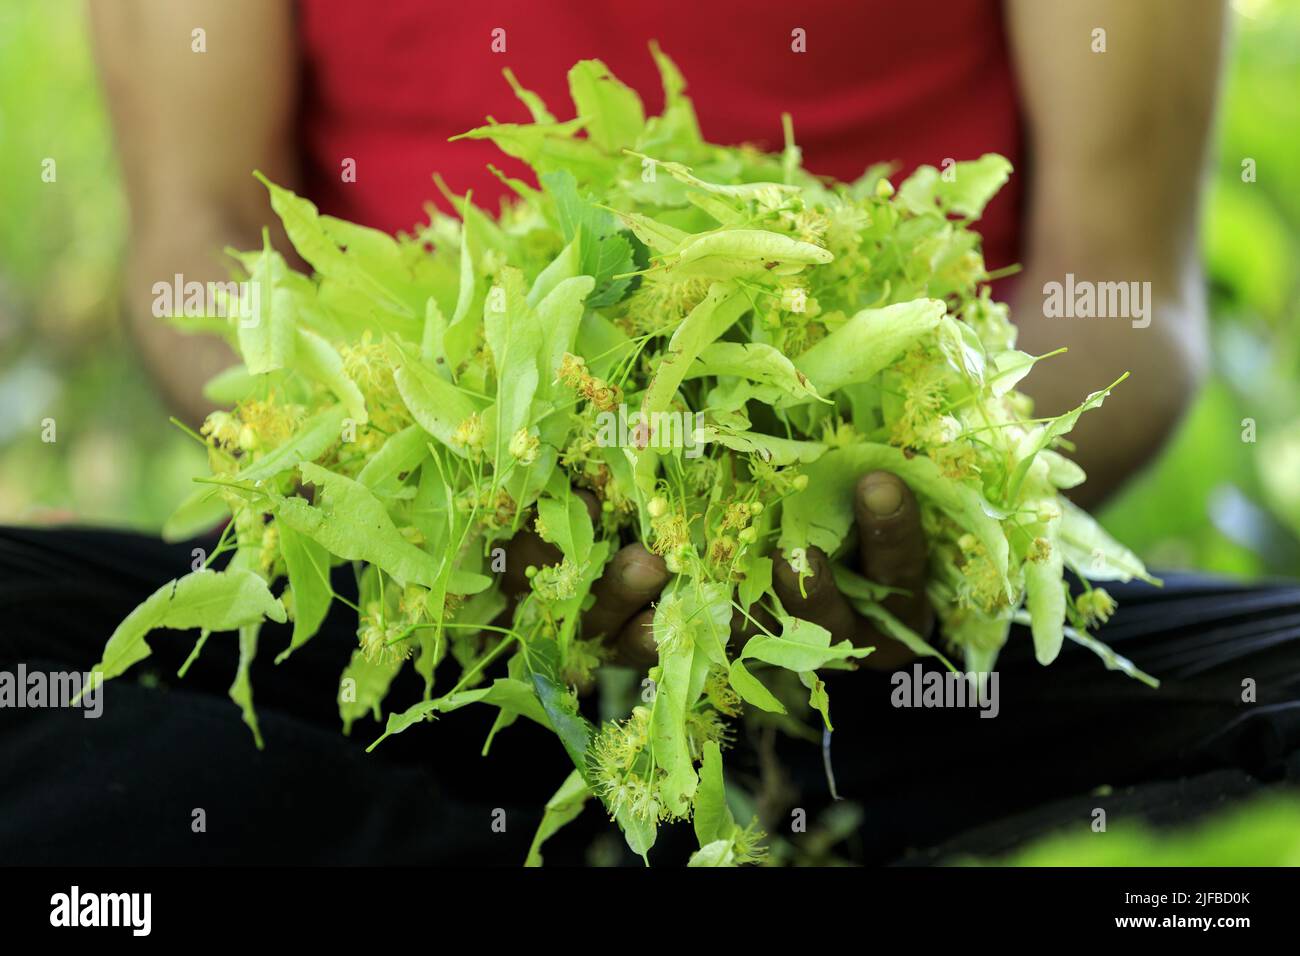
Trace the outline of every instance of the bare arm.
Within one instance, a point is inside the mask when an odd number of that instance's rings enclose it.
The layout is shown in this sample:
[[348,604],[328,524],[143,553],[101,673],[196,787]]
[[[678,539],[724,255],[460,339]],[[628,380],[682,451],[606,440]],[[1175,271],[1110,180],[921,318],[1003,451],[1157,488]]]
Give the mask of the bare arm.
[[[1025,270],[1015,296],[1021,348],[1037,355],[1067,345],[1068,354],[1050,359],[1025,381],[1040,414],[1058,414],[1127,371],[1133,372],[1100,409],[1085,414],[1073,434],[1081,464],[1089,474],[1082,503],[1093,504],[1147,462],[1168,438],[1193,396],[1206,365],[1207,339],[1203,278],[1197,256],[1199,194],[1217,84],[1224,26],[1222,0],[1094,0],[1086,3],[1007,0],[1007,23],[1027,121],[1029,181]],[[1044,284],[1065,281],[1067,272],[1077,280],[1150,282],[1149,327],[1137,328],[1125,318],[1044,317]],[[1093,30],[1105,29],[1106,52],[1093,52]]]
[[[147,365],[179,414],[194,422],[209,410],[200,389],[209,376],[235,361],[230,350],[214,338],[183,335],[152,315],[152,285],[180,273],[186,282],[228,279],[230,268],[221,251],[227,245],[250,249],[260,244],[261,227],[271,219],[264,189],[250,176],[255,167],[291,187],[297,178],[293,130],[297,76],[292,3],[285,0],[93,0],[91,9],[94,40],[118,142],[132,221],[125,294],[133,332]],[[192,50],[195,29],[203,29],[205,53]]]

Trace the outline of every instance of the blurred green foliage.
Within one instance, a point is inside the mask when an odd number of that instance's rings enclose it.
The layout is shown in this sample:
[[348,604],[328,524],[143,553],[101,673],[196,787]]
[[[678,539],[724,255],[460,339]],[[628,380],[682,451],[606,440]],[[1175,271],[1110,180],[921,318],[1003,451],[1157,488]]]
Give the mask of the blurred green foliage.
[[1159,867],[1211,867],[1300,866],[1300,800],[1293,796],[1271,795],[1232,807],[1196,824],[1174,830],[1156,830],[1138,823],[1117,823],[1101,834],[1085,826],[1072,833],[1062,833],[1044,838],[999,861],[995,865],[1024,866]]
[[[5,183],[0,226],[0,429],[0,521],[48,521],[50,511],[91,523],[157,528],[200,470],[203,450],[165,422],[168,418],[123,335],[118,309],[118,271],[126,221],[112,148],[79,0],[10,0],[0,7],[0,183]],[[1300,572],[1300,335],[1300,189],[1300,0],[1234,0],[1234,29],[1221,108],[1218,157],[1206,199],[1205,250],[1215,317],[1215,374],[1163,459],[1105,511],[1102,520],[1157,568],[1190,567],[1242,575]],[[55,419],[57,442],[41,442],[41,425]],[[42,181],[42,162],[56,160],[56,181]],[[1242,181],[1245,160],[1254,161],[1256,182]],[[1257,442],[1242,441],[1251,419]]]
[[[119,315],[119,273],[126,220],[109,125],[100,94],[81,0],[17,0],[0,4],[0,258],[0,464],[0,522],[68,521],[157,529],[205,463],[202,448],[167,424],[167,415],[126,339]],[[46,420],[54,420],[53,444],[41,440]]]

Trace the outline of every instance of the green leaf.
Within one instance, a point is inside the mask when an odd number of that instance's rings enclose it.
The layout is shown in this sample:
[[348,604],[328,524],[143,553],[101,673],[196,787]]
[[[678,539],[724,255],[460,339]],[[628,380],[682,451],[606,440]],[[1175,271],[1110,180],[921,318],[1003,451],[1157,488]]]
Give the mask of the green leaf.
[[696,795],[693,819],[694,830],[701,849],[717,840],[729,840],[735,830],[735,821],[726,803],[720,746],[715,740],[704,743],[699,788]]
[[644,859],[656,841],[657,831],[654,823],[632,815],[625,805],[617,811],[616,820],[624,835],[625,840],[630,849]]
[[355,721],[368,715],[377,721],[381,719],[381,706],[392,682],[404,663],[400,657],[392,656],[377,660],[369,660],[358,648],[353,653],[350,661],[340,678],[339,713],[342,721],[344,734],[349,734]]
[[525,867],[540,867],[543,863],[541,848],[544,842],[566,825],[578,817],[591,794],[579,771],[574,770],[546,804],[542,820],[535,834],[525,862]]
[[294,626],[290,644],[275,660],[280,663],[317,633],[328,612],[333,596],[329,579],[330,556],[327,550],[312,539],[282,523],[277,525],[280,553],[284,560],[292,596]]
[[777,388],[795,402],[821,399],[816,389],[805,374],[797,369],[792,361],[777,349],[762,343],[715,342],[702,349],[696,362],[687,372],[687,379],[703,376],[735,376]]
[[645,124],[644,113],[640,98],[636,92],[616,79],[601,60],[582,60],[571,69],[568,76],[570,92],[579,116],[584,122],[590,139],[605,152],[616,153],[637,143]]
[[676,279],[705,278],[720,280],[757,276],[767,274],[786,275],[795,273],[810,265],[823,265],[832,261],[833,254],[822,247],[767,230],[735,228],[701,234],[685,242],[673,255],[666,257],[666,265]]
[[577,770],[590,786],[586,753],[592,734],[592,726],[577,710],[576,705],[565,689],[546,673],[533,669],[531,674],[537,696],[545,711],[551,727],[556,733]]
[[1058,497],[1057,502],[1062,510],[1059,542],[1065,562],[1078,574],[1092,581],[1129,581],[1135,578],[1157,585],[1161,582],[1149,574],[1140,558],[1109,535],[1092,517],[1066,499]]
[[566,558],[579,565],[587,560],[594,542],[594,531],[591,518],[582,499],[570,493],[562,500],[546,496],[539,499],[537,504],[543,538],[558,547]]
[[794,365],[811,381],[819,395],[826,396],[847,385],[866,382],[895,361],[910,347],[938,325],[946,310],[944,303],[933,299],[918,299],[877,309],[865,309],[855,314],[852,318],[794,359]]
[[787,714],[786,708],[760,681],[749,672],[740,659],[736,659],[729,666],[729,681],[732,687],[744,701],[765,711],[780,714]]
[[1069,433],[1084,412],[1101,406],[1110,392],[1127,377],[1126,373],[1109,386],[1092,393],[1078,407],[1055,418],[1046,424],[1035,427],[1022,440],[1016,452],[1018,463],[1008,480],[1007,501],[1017,501],[1021,486],[1038,453],[1049,446],[1055,439]]
[[813,672],[808,672],[800,672],[799,676],[801,681],[810,691],[809,704],[822,715],[824,725],[827,731],[834,731],[829,710],[829,699],[824,682]]
[[779,636],[760,634],[750,638],[740,655],[740,659],[754,659],[795,671],[812,671],[832,661],[864,657],[871,653],[872,648],[856,648],[847,640],[831,645],[831,632],[809,621],[790,617],[781,617],[782,632]]
[[332,345],[320,336],[300,326],[296,331],[297,345],[294,368],[312,380],[325,386],[346,408],[348,416],[357,424],[365,424],[369,420],[364,397],[358,387],[345,372],[342,359]]
[[170,542],[184,541],[210,530],[230,518],[230,507],[217,489],[211,486],[201,486],[190,493],[165,521],[162,530],[163,540]]
[[357,475],[357,481],[379,496],[394,495],[409,476],[429,454],[426,434],[420,426],[412,425],[390,436]]
[[237,327],[240,352],[249,374],[258,375],[286,367],[291,362],[294,349],[295,319],[292,294],[282,285],[287,268],[281,256],[271,248],[268,230],[263,229],[263,249],[255,264],[251,280],[255,308],[251,316],[240,316]]
[[1011,164],[1004,158],[995,154],[986,154],[977,160],[957,163],[948,170],[946,176],[932,166],[922,165],[899,187],[897,198],[898,203],[916,214],[933,213],[936,209],[968,218],[978,218],[988,202],[1007,180],[1011,172]]
[[[271,182],[258,171],[253,175],[266,186],[270,195],[272,208],[280,218],[290,239],[298,253],[321,275],[362,293],[373,300],[392,306],[402,306],[401,301],[390,293],[367,270],[361,256],[345,253],[326,227],[337,230],[340,221],[321,216],[314,204]],[[349,236],[354,238],[363,227],[350,225]]]
[[634,270],[631,244],[619,234],[613,215],[579,196],[574,176],[568,170],[544,174],[540,179],[548,194],[553,198],[562,234],[567,242],[578,242],[580,272],[594,279],[594,290],[587,302],[589,309],[613,304],[621,299],[630,280],[613,278]]
[[424,366],[416,354],[393,342],[394,379],[399,393],[410,414],[423,429],[456,454],[465,458],[466,450],[454,440],[456,429],[472,415],[481,411],[482,406],[454,385]]
[[1042,535],[1050,550],[1039,560],[1026,560],[1023,565],[1026,593],[1026,604],[1031,616],[1031,630],[1037,661],[1043,665],[1050,664],[1059,654],[1064,638],[1063,628],[1066,614],[1066,586],[1062,579],[1063,561],[1059,540],[1060,519],[1054,518],[1046,523]]
[[727,867],[734,866],[734,842],[730,839],[720,839],[710,843],[693,853],[688,860],[687,866],[691,868],[708,867]]
[[341,406],[333,406],[318,413],[305,421],[291,438],[241,469],[238,474],[239,480],[256,482],[265,480],[297,467],[304,462],[310,462],[322,457],[329,448],[341,439],[342,424],[347,411]]
[[267,618],[282,623],[287,617],[282,605],[269,591],[264,580],[257,574],[244,570],[214,571],[203,569],[167,583],[157,590],[120,623],[108,640],[101,659],[92,669],[96,676],[95,683],[118,676],[151,653],[144,638],[153,630],[163,628],[178,630],[203,629],[216,632],[237,630]]
[[253,703],[253,696],[249,676],[252,663],[256,655],[261,622],[239,628],[239,656],[236,677],[228,691],[230,699],[240,707],[243,720],[252,732],[258,750],[265,748]]
[[363,484],[305,461],[300,467],[303,481],[317,487],[316,505],[312,506],[299,497],[275,498],[275,512],[280,522],[316,541],[332,554],[345,560],[359,560],[381,568],[401,584],[413,583],[432,588],[438,577],[439,563],[430,555],[406,540],[397,529],[384,506]]
[[646,389],[642,405],[642,413],[649,421],[655,413],[667,410],[691,365],[706,346],[713,342],[731,327],[749,307],[749,301],[742,291],[730,283],[716,283],[710,287],[707,295],[688,315],[672,336],[666,353],[661,357]]

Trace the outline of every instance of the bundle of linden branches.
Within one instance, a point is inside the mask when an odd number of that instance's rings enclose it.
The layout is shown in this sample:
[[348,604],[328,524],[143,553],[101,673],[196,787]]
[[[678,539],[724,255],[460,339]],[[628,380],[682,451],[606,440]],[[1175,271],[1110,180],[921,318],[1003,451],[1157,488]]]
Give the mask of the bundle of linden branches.
[[[836,581],[860,612],[917,653],[987,673],[1017,620],[1029,624],[1038,660],[1050,664],[1066,637],[1090,647],[1110,666],[1151,681],[1088,634],[1114,607],[1097,582],[1147,576],[1140,561],[1061,495],[1085,477],[1058,449],[1082,412],[1102,404],[1108,386],[1057,419],[1037,419],[1016,386],[1041,358],[1018,351],[1006,308],[990,298],[978,235],[969,227],[1011,171],[1001,156],[915,171],[895,192],[882,165],[845,185],[805,173],[787,120],[782,154],[706,143],[676,67],[655,48],[667,102],[661,116],[645,117],[640,98],[597,61],[579,62],[568,75],[578,119],[561,123],[507,72],[533,123],[488,125],[468,133],[531,165],[538,187],[501,175],[515,195],[495,219],[456,196],[457,218],[436,213],[417,235],[395,237],[328,216],[268,181],[272,206],[314,277],[295,273],[271,247],[235,256],[254,292],[216,324],[244,361],[209,384],[208,395],[231,409],[210,415],[200,432],[212,467],[165,529],[175,539],[225,522],[221,543],[206,567],[164,585],[116,628],[97,670],[112,678],[150,654],[145,637],[157,628],[238,632],[240,663],[231,694],[258,735],[248,676],[263,621],[293,622],[280,662],[314,636],[335,599],[356,610],[358,639],[339,700],[345,729],[365,714],[381,719],[389,684],[408,662],[423,679],[423,700],[391,702],[384,737],[472,703],[497,708],[493,736],[523,716],[555,731],[571,773],[551,802],[531,853],[590,798],[599,799],[637,853],[646,854],[661,823],[692,818],[700,844],[694,863],[733,864],[762,858],[761,833],[732,819],[724,793],[721,753],[740,714],[799,712],[830,726],[824,671],[851,668],[869,651],[785,612],[772,587],[775,560],[806,574],[810,547],[836,557],[848,550],[855,479],[873,468],[894,472],[917,494],[929,548],[928,596],[941,626],[931,643],[885,610],[887,589],[837,565]],[[673,576],[654,610],[653,694],[598,727],[581,714],[575,690],[609,665],[603,637],[581,627],[593,584],[622,543],[636,540],[664,558]],[[508,539],[534,528],[563,558],[531,571],[523,598],[506,599],[498,560]],[[356,604],[333,588],[330,571],[346,563],[356,573]],[[746,639],[731,636],[738,609],[758,630]],[[1063,581],[1067,568],[1086,582],[1076,597]],[[582,494],[600,503],[594,520]]]

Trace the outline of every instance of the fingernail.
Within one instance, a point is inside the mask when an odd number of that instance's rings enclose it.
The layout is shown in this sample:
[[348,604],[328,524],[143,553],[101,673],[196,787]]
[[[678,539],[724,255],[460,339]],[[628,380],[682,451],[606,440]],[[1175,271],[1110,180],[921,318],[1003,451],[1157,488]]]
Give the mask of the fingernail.
[[633,560],[624,565],[620,574],[620,580],[627,587],[636,591],[649,591],[657,589],[663,584],[664,575],[655,565],[642,561]]
[[887,479],[868,483],[864,495],[864,500],[867,507],[876,517],[883,518],[891,517],[899,511],[903,502],[902,491],[896,482]]

